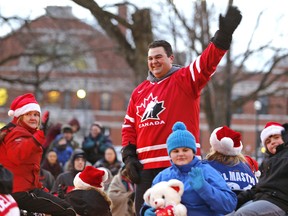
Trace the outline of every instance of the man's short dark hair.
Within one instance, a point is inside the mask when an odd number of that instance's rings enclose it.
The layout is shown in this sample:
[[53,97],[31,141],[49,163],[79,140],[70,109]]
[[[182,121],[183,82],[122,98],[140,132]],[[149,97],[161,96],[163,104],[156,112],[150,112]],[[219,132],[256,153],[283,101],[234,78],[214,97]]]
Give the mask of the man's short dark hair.
[[173,55],[172,47],[171,47],[170,43],[164,40],[156,40],[149,44],[148,49],[153,48],[159,47],[163,47],[168,57],[171,57],[169,56]]

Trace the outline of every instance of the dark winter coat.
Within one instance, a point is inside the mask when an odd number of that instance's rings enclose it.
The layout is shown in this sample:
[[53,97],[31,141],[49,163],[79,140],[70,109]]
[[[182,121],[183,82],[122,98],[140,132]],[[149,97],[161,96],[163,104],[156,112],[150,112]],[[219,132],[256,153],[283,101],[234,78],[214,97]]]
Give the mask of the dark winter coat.
[[63,170],[58,160],[57,159],[57,163],[55,164],[50,164],[47,158],[46,157],[43,161],[42,165],[40,166],[44,169],[49,171],[54,177],[56,179],[60,173],[61,174],[63,171]]
[[51,172],[42,168],[41,167],[40,174],[40,178],[39,178],[41,183],[43,184],[43,188],[44,187],[50,191],[51,191],[52,188],[55,182],[55,179]]
[[95,189],[92,189],[88,190],[74,190],[68,193],[66,196],[65,200],[71,204],[76,212],[80,215],[83,216],[112,216],[110,208],[111,202],[111,201],[106,194],[102,191]]
[[283,148],[274,155],[271,155],[264,160],[262,166],[263,169],[258,183],[250,190],[243,192],[238,195],[238,203],[237,207],[239,207],[246,202],[250,200],[266,200],[276,205],[288,213],[288,189],[287,185],[288,179],[288,146],[281,145],[277,147]]
[[82,144],[82,148],[86,154],[87,158],[87,162],[88,161],[92,164],[93,164],[100,159],[104,158],[104,154],[106,149],[109,147],[113,146],[112,142],[109,137],[104,135],[105,134],[100,133],[96,138],[92,137],[91,134],[90,134],[84,138],[84,140]]
[[84,151],[81,149],[75,149],[69,161],[68,160],[68,165],[70,165],[68,169],[69,170],[65,172],[60,174],[56,179],[52,189],[51,192],[51,193],[59,196],[59,192],[61,189],[61,194],[62,192],[65,197],[65,194],[71,191],[75,188],[73,183],[74,177],[75,177],[77,173],[82,172],[80,171],[75,169],[74,164],[75,159],[78,157],[84,157],[86,160]]

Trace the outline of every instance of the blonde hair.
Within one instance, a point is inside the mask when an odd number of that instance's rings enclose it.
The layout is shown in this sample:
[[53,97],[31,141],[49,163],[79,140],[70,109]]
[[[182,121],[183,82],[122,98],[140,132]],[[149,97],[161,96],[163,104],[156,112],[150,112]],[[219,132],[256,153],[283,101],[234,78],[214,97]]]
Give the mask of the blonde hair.
[[225,155],[211,148],[210,152],[206,155],[206,159],[210,161],[214,160],[226,165],[232,165],[232,166],[237,164],[241,162],[247,163],[247,162],[243,154],[241,153],[237,155],[233,156],[229,155]]

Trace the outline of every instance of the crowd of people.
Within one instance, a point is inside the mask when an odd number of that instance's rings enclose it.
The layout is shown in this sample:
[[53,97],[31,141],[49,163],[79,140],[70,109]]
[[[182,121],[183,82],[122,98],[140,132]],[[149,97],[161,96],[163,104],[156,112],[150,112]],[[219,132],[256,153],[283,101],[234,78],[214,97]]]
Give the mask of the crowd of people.
[[[74,141],[74,135],[79,129],[80,125],[75,118],[67,124],[56,124],[58,131],[49,122],[49,117],[50,113],[47,111],[43,113],[38,102],[33,94],[27,93],[17,97],[12,101],[8,115],[12,117],[12,121],[2,128],[0,134],[0,159],[1,169],[5,169],[6,175],[1,174],[1,178],[7,176],[7,179],[1,179],[0,214],[6,216],[11,215],[16,216],[20,214],[57,215],[89,215],[97,216],[112,215],[112,201],[107,195],[110,185],[119,184],[119,182],[112,182],[113,177],[116,176],[124,186],[118,190],[122,193],[128,193],[127,199],[122,199],[120,206],[127,202],[131,208],[127,209],[127,213],[134,209],[131,203],[134,191],[133,183],[124,175],[125,169],[122,162],[118,160],[114,145],[108,136],[104,135],[102,125],[98,122],[92,123],[90,132],[87,137],[83,137],[82,142]],[[88,202],[89,197],[97,198],[98,203],[103,202],[100,206]],[[75,184],[76,179],[82,176],[82,185]],[[105,180],[99,180],[97,175],[105,176]],[[115,185],[111,194],[117,193]],[[105,203],[108,203],[105,210],[101,209]],[[81,201],[79,197],[79,193],[82,197],[88,197]],[[69,123],[76,123],[76,127]],[[90,188],[95,189],[92,194]],[[114,201],[119,197],[114,196]],[[46,142],[50,139],[50,143]],[[19,213],[15,213],[18,209]]]
[[[122,129],[122,161],[118,160],[113,141],[104,134],[102,122],[93,122],[87,135],[81,138],[77,133],[81,126],[75,117],[67,123],[49,124],[49,111],[43,112],[33,94],[29,93],[16,97],[12,102],[8,114],[13,119],[0,130],[0,216],[17,216],[26,212],[36,215],[59,216],[79,215],[96,216],[157,216],[157,210],[144,201],[143,194],[157,183],[174,179],[180,180],[184,186],[181,202],[187,210],[187,215],[237,215],[285,215],[288,211],[288,191],[286,183],[288,179],[288,171],[286,167],[288,154],[288,123],[268,122],[260,134],[261,142],[266,150],[266,156],[260,166],[253,158],[242,153],[243,145],[240,133],[224,125],[214,129],[208,141],[212,148],[205,158],[201,157],[201,147],[199,143],[199,99],[201,91],[215,71],[218,64],[229,48],[233,33],[241,21],[242,17],[240,11],[235,7],[229,7],[225,16],[220,15],[219,27],[208,46],[198,58],[186,67],[180,67],[172,64],[174,58],[171,46],[167,41],[160,40],[152,42],[148,48],[148,61],[149,73],[148,78],[133,91],[127,110]],[[148,102],[146,109],[138,109],[144,101]],[[173,212],[173,207],[168,210]]]

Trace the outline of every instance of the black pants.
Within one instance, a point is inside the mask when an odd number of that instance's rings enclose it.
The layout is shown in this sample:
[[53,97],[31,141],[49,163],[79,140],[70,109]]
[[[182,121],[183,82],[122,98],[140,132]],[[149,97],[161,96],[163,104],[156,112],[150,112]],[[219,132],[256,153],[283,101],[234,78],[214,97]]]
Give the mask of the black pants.
[[147,189],[148,189],[151,187],[152,183],[153,180],[158,173],[164,169],[162,168],[157,168],[159,169],[155,169],[143,170],[141,172],[141,181],[140,183],[136,185],[135,200],[135,207],[136,215],[139,216],[140,214],[140,210],[144,202],[143,196]]
[[64,200],[61,199],[40,189],[35,189],[28,192],[17,192],[12,194],[13,197],[17,203],[20,209],[26,210],[26,211],[30,212],[41,213],[50,214],[54,216],[76,216],[76,214],[71,205]]

